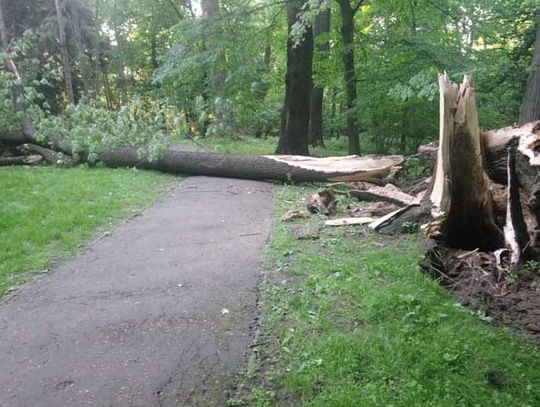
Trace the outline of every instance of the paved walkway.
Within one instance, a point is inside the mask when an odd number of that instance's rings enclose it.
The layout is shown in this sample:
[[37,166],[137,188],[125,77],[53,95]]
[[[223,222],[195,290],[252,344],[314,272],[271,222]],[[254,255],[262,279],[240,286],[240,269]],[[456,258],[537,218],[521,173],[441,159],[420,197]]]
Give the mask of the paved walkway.
[[251,339],[251,326],[256,316],[256,289],[263,252],[271,227],[272,198],[270,185],[260,182],[202,177],[192,177],[181,182],[153,206],[51,273],[26,287],[0,305],[0,406],[12,407],[115,406],[225,406],[234,373],[243,367]]

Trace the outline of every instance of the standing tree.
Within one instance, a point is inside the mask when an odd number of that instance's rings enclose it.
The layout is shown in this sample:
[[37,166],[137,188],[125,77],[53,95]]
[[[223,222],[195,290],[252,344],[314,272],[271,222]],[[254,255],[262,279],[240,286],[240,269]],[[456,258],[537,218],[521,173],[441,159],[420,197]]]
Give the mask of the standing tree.
[[[307,7],[308,3],[301,0],[291,0],[287,5],[288,28],[287,53],[286,92],[281,117],[281,132],[276,153],[281,154],[309,155],[308,139],[310,108],[310,96],[312,84],[313,36],[312,28],[309,24],[299,21],[299,14],[302,8]],[[302,34],[294,35],[294,28],[298,28],[302,24]]]
[[63,62],[64,74],[65,88],[69,103],[74,104],[75,102],[69,58],[68,47],[65,31],[65,26],[63,10],[64,9],[62,0],[55,0],[55,6],[57,18],[59,33],[59,39],[62,58]]
[[527,82],[526,90],[521,109],[520,120],[520,124],[524,124],[530,122],[540,119],[540,7],[537,13],[537,25],[532,66]]
[[[314,86],[313,87],[311,95],[310,108],[309,142],[313,146],[324,146],[323,131],[323,107],[324,87],[320,85]],[[330,31],[331,12],[328,6],[321,5],[322,8],[319,11],[315,19],[313,30],[315,44],[315,48],[318,53],[323,53],[328,51],[330,47],[328,40],[326,40],[322,43],[318,42],[318,37],[322,36]]]
[[355,69],[354,32],[354,16],[363,3],[363,0],[358,0],[357,4],[353,6],[350,0],[337,0],[340,8],[341,20],[341,32],[343,44],[343,51],[344,79],[346,91],[346,107],[348,150],[349,154],[360,154],[360,144],[359,129],[356,117],[357,81]]

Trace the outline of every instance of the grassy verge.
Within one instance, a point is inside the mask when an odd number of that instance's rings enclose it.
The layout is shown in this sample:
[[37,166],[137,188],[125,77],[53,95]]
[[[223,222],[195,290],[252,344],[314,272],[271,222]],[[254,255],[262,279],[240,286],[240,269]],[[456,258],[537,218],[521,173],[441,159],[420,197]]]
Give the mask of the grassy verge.
[[83,167],[65,169],[52,167],[1,167],[0,175],[0,297],[11,287],[24,282],[30,278],[33,272],[42,270],[49,266],[53,261],[63,259],[73,254],[76,248],[98,232],[109,229],[118,222],[151,202],[169,183],[172,178],[157,173],[120,169],[90,169]]
[[[246,137],[240,137],[235,139],[223,137],[209,137],[207,138],[201,138],[197,139],[197,144],[209,150],[217,152],[228,153],[262,155],[269,155],[274,154],[278,141],[277,137],[260,138]],[[337,139],[332,139],[326,140],[326,147],[310,147],[310,151],[312,155],[320,157],[327,156],[336,156],[347,155],[347,141],[345,138]],[[189,139],[183,139],[179,142],[186,144],[194,144],[193,140]]]
[[[367,236],[358,228],[324,229],[319,240],[296,241],[287,236],[285,223],[276,222],[269,251],[266,281],[262,286],[261,298],[262,324],[253,361],[241,380],[237,396],[229,404],[239,406],[310,406],[327,407],[388,406],[540,406],[540,352],[533,343],[502,328],[494,326],[460,306],[430,278],[420,273],[417,266],[422,254],[415,235],[392,241],[378,236]],[[275,191],[276,219],[286,210],[299,205],[301,198],[312,193],[313,187],[276,186]],[[314,218],[300,222],[322,222],[322,218]]]

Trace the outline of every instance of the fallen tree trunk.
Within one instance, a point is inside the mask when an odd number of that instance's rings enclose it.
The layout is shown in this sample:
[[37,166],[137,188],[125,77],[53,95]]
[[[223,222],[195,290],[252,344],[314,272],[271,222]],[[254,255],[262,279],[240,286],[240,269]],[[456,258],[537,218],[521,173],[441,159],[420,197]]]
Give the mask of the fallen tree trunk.
[[101,162],[110,167],[134,167],[157,170],[177,174],[190,174],[261,180],[274,180],[288,182],[294,181],[303,182],[327,182],[364,181],[381,184],[385,178],[392,175],[403,162],[403,156],[371,157],[360,157],[354,156],[319,158],[299,156],[257,156],[186,151],[169,151],[156,161],[150,161],[139,158],[136,148],[122,148],[105,152],[100,155]]
[[[510,145],[513,140],[517,140],[516,157],[522,155],[528,159],[528,166],[536,167],[540,165],[540,157],[537,150],[540,145],[540,121],[536,121],[517,127],[509,127],[484,133],[482,135],[482,139],[486,154],[487,168],[490,178],[499,183],[506,184],[507,180],[507,158]],[[519,170],[518,177],[520,177]]]
[[[135,167],[156,170],[176,174],[187,174],[263,180],[310,182],[367,182],[375,184],[383,184],[394,175],[404,162],[404,156],[364,157],[353,156],[320,158],[284,155],[268,156],[256,156],[207,152],[169,150],[157,160],[152,161],[141,159],[135,148],[126,147],[100,153],[100,160],[109,167]],[[9,145],[31,144],[33,151],[45,154],[48,162],[59,161],[58,153],[72,155],[73,151],[70,145],[54,137],[49,137],[42,141],[37,139],[33,127],[29,126],[21,133],[0,133],[0,142]],[[85,154],[79,154],[84,160]]]
[[[540,156],[538,152],[540,145],[540,121],[535,121],[518,127],[512,126],[487,132],[481,134],[483,148],[485,153],[486,165],[485,167],[488,174],[493,181],[501,184],[506,184],[507,180],[507,160],[509,147],[512,140],[519,140],[517,148],[517,158],[521,154],[529,159],[527,166],[540,166]],[[436,161],[439,147],[439,143],[435,142],[427,145],[423,145],[418,148],[419,155],[428,160]]]

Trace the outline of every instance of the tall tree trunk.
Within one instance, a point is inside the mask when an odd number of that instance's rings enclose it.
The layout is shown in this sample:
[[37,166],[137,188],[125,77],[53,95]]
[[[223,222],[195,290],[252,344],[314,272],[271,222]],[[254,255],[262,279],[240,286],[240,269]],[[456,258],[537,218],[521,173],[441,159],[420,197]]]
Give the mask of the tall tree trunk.
[[2,48],[3,52],[7,53],[8,52],[9,42],[9,36],[5,22],[4,15],[4,13],[3,0],[0,0],[0,39],[1,43],[0,44]]
[[227,73],[223,66],[225,58],[216,40],[219,36],[221,31],[220,22],[220,7],[219,0],[201,0],[202,17],[206,19],[206,29],[211,30],[211,35],[205,39],[205,47],[211,51],[218,53],[216,60],[209,69],[208,76],[209,77],[207,94],[214,96],[210,98],[210,106],[214,106],[215,123],[218,128],[224,125],[229,118],[224,116],[222,111],[215,106],[216,97],[222,96],[225,86],[225,82],[227,78]]
[[344,68],[344,79],[346,91],[346,107],[348,147],[349,154],[361,154],[360,148],[359,131],[356,116],[357,82],[355,68],[354,37],[354,16],[359,7],[362,2],[358,3],[354,10],[350,0],[337,0],[340,8],[341,20],[341,32],[343,43],[343,54],[342,56]]
[[540,119],[540,7],[537,13],[537,24],[536,37],[531,71],[528,78],[526,90],[522,105],[520,117],[520,124],[524,124],[530,122]]
[[[309,141],[312,146],[324,146],[323,131],[323,110],[324,86],[314,86],[312,90],[310,104],[310,116],[309,137]],[[330,8],[325,8],[317,14],[314,25],[313,30],[316,51],[323,53],[329,51],[329,43],[327,40],[322,44],[317,44],[317,37],[328,33],[330,29]]]
[[287,11],[288,25],[287,57],[286,92],[281,118],[281,133],[276,152],[280,154],[286,154],[309,155],[308,137],[310,106],[310,96],[312,85],[313,32],[311,26],[306,27],[302,38],[295,44],[295,39],[291,37],[291,28],[298,20],[298,15],[304,3],[300,0],[293,0],[289,2]]
[[159,64],[157,51],[158,45],[157,40],[157,36],[156,32],[152,32],[151,37],[151,61],[153,70],[157,70],[159,68]]
[[[118,53],[123,57],[126,49],[125,40],[121,34],[119,28],[118,20],[120,19],[118,7],[118,1],[114,0],[113,7],[113,27],[114,37],[116,41]],[[120,68],[120,72],[117,73],[117,87],[120,92],[120,98],[117,98],[122,102],[119,102],[123,105],[127,104],[128,100],[128,79],[125,73],[125,67],[123,64]],[[125,62],[125,57],[121,59]]]
[[15,112],[21,114],[21,125],[23,134],[34,134],[35,130],[31,121],[24,113],[26,107],[25,105],[24,90],[21,84],[21,78],[17,68],[14,62],[8,54],[10,45],[9,34],[5,23],[4,8],[3,0],[0,0],[0,37],[1,45],[0,49],[4,52],[3,61],[6,70],[12,74],[16,80],[11,87],[11,92],[13,107]]
[[60,46],[63,63],[64,73],[64,78],[67,97],[70,104],[74,104],[75,102],[72,80],[71,70],[70,65],[69,59],[68,46],[65,33],[65,25],[63,11],[64,7],[60,0],[55,0],[55,5],[58,25]]

